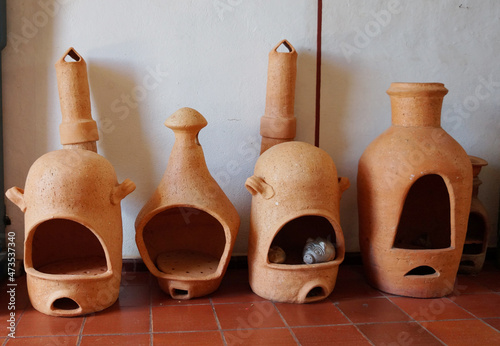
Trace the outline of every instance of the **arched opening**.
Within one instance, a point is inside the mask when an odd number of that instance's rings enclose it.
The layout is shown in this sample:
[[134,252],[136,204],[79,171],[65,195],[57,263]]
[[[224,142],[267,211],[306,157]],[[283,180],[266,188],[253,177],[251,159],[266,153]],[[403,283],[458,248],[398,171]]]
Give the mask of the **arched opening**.
[[393,246],[396,248],[419,250],[417,249],[441,249],[451,247],[450,204],[450,197],[445,182],[439,175],[431,174],[419,178],[411,187],[406,198],[400,218]]
[[67,298],[59,298],[54,301],[52,305],[52,310],[75,310],[80,308],[79,304],[74,301],[73,299]]
[[[223,225],[214,217],[206,212],[195,208],[187,207],[173,207],[160,212],[153,217],[145,226],[143,232],[143,239],[150,258],[159,271],[169,275],[186,278],[204,278],[213,274],[217,271],[221,259],[226,245],[226,238]],[[180,290],[177,294],[186,295]]]
[[485,249],[487,242],[485,238],[486,232],[486,222],[482,216],[478,213],[472,212],[469,216],[465,244],[464,242],[463,254],[472,255],[476,254],[480,254],[487,249]]
[[102,274],[108,270],[105,252],[100,241],[93,232],[86,227],[79,223],[71,220],[63,219],[52,219],[39,224],[34,232],[31,244],[31,258],[33,268],[40,272],[50,274],[77,275],[86,275],[93,276]]
[[[335,231],[331,223],[325,217],[313,215],[307,215],[292,220],[286,223],[275,236],[268,252],[268,260],[272,263],[291,265],[304,264],[303,255],[303,251],[309,238],[316,239],[320,237],[324,239],[329,239],[332,244],[336,245],[336,240]],[[278,261],[272,260],[272,252],[277,248],[282,250],[284,255],[283,261]]]

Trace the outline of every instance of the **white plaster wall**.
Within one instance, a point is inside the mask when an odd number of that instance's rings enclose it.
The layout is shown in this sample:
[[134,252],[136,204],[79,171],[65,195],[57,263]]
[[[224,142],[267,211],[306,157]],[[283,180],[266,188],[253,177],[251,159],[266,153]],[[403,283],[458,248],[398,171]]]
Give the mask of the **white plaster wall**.
[[[93,115],[100,128],[99,152],[113,163],[120,180],[131,177],[138,189],[123,201],[124,239],[123,256],[139,257],[134,238],[135,217],[158,183],[166,166],[173,141],[173,133],[162,124],[177,108],[189,106],[201,112],[210,124],[199,134],[209,169],[237,208],[242,220],[234,254],[246,254],[250,205],[250,196],[242,184],[252,173],[260,145],[259,120],[264,110],[268,53],[277,42],[286,37],[299,52],[295,110],[298,121],[298,140],[314,143],[317,1],[308,0],[275,0],[271,1],[229,0],[184,1],[10,0],[8,4],[8,29],[10,40],[3,53],[4,131],[6,188],[16,185],[23,187],[30,165],[45,152],[60,149],[58,129],[60,116],[54,62],[72,45],[87,60]],[[320,146],[335,159],[340,175],[350,177],[352,186],[344,195],[341,205],[342,222],[348,251],[358,251],[356,188],[357,161],[368,144],[390,124],[389,97],[384,93],[392,81],[443,82],[451,92],[445,98],[443,126],[470,153],[487,159],[491,164],[482,171],[480,196],[490,212],[492,226],[496,228],[500,182],[499,132],[500,128],[500,38],[500,1],[418,1],[412,2],[323,0],[321,112]],[[7,211],[20,238],[23,232],[23,214],[7,200]],[[488,92],[473,104],[476,91],[483,80],[492,80]],[[155,78],[156,84],[145,83],[145,78]],[[391,17],[378,15],[382,10],[391,13]],[[18,254],[22,254],[22,244],[19,240]]]
[[490,164],[479,174],[483,184],[480,188],[479,196],[489,212],[491,225],[490,246],[495,246],[500,184],[500,60],[500,1],[436,1],[339,1],[325,0],[323,9],[321,119],[320,146],[332,156],[336,163],[340,174],[351,178],[351,188],[344,194],[341,206],[341,218],[348,251],[358,251],[358,229],[356,191],[357,164],[360,156],[369,143],[391,125],[390,97],[385,93],[391,82],[443,82],[450,91],[444,99],[442,118],[442,127],[463,146],[467,153],[485,158]]
[[[120,181],[128,177],[136,183],[138,189],[122,202],[124,239],[123,257],[139,257],[135,242],[134,220],[137,214],[157,186],[165,169],[174,140],[173,132],[162,124],[166,118],[180,107],[194,107],[206,117],[209,125],[201,131],[199,138],[204,150],[209,169],[238,210],[241,217],[241,226],[233,254],[246,254],[249,224],[250,195],[243,186],[246,178],[251,176],[260,148],[259,123],[264,111],[268,53],[284,37],[299,51],[296,110],[299,126],[297,139],[314,142],[314,126],[317,2],[304,0],[258,1],[225,0],[217,1],[138,1],[56,0],[31,1],[10,0],[8,4],[8,30],[11,39],[3,53],[3,72],[6,188],[16,185],[23,187],[30,165],[40,156],[49,151],[60,149],[58,127],[61,120],[54,65],[69,46],[74,46],[87,62],[93,115],[100,129],[99,153],[106,157],[114,166]],[[23,233],[23,214],[8,200],[7,211],[20,240]],[[18,255],[22,254],[22,241],[18,241]]]

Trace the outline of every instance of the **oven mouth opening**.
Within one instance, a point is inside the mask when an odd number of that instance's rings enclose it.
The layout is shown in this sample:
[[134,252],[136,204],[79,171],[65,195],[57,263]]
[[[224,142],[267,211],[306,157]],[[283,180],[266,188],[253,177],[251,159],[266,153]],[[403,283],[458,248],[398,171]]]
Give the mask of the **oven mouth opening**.
[[191,280],[202,279],[215,276],[218,272],[227,242],[224,227],[217,219],[205,211],[191,207],[172,207],[159,212],[148,221],[144,227],[143,234],[144,243],[149,257],[159,271],[169,277]]
[[81,224],[72,220],[58,218],[45,221],[39,224],[33,232],[32,236],[27,243],[27,257],[31,259],[31,265],[33,269],[41,273],[55,275],[83,275],[91,277],[98,276],[107,272],[109,268],[104,247],[93,231]]
[[451,219],[450,198],[446,184],[441,176],[434,174],[430,174],[422,177],[415,181],[408,191],[401,213],[393,245],[393,248],[417,250],[444,249],[451,247]]
[[[344,250],[339,249],[334,228],[330,221],[326,217],[315,215],[306,215],[291,220],[282,226],[275,236],[267,252],[267,263],[275,265],[304,265],[304,266],[332,261],[339,257],[339,252]],[[311,264],[306,264],[305,260],[304,251],[309,239],[313,240],[314,245],[310,245],[310,250],[307,255],[311,257],[307,261]],[[328,255],[333,245],[333,258]]]

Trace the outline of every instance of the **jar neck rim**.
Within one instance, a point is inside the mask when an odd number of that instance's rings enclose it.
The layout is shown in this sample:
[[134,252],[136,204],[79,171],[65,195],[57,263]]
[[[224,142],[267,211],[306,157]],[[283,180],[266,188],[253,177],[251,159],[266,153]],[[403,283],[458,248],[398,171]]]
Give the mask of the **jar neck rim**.
[[444,97],[448,93],[448,89],[446,89],[443,83],[408,83],[396,82],[391,84],[386,93],[392,97],[420,97],[418,96],[427,97],[425,96]]

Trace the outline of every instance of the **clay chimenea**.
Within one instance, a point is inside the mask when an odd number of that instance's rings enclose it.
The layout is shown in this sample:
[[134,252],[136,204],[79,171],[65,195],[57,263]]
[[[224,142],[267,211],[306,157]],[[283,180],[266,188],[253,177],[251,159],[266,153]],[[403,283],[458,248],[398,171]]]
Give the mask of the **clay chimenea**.
[[370,283],[378,289],[393,294],[423,298],[444,296],[452,292],[459,265],[465,238],[472,191],[472,168],[470,160],[462,147],[439,126],[443,97],[449,91],[440,83],[393,83],[387,92],[390,96],[392,109],[392,126],[371,143],[360,158],[358,170],[359,235],[364,268]]
[[[248,178],[245,185],[252,195],[248,258],[249,268],[249,279],[252,290],[260,296],[273,301],[297,303],[308,303],[326,298],[332,291],[335,285],[339,264],[344,260],[345,246],[339,215],[340,195],[350,186],[347,178],[337,178],[337,172],[333,161],[326,152],[310,144],[292,141],[274,146],[264,152],[257,161],[253,176]],[[335,256],[326,261],[309,264],[303,252],[309,240],[318,239],[331,242],[335,248]],[[282,253],[279,260],[272,259],[276,250]]]
[[75,316],[100,311],[113,304],[118,299],[122,262],[122,225],[120,201],[135,189],[134,183],[127,179],[119,185],[114,169],[108,161],[97,153],[96,142],[98,138],[97,127],[91,116],[89,90],[85,60],[71,47],[56,64],[57,79],[63,120],[60,127],[60,135],[63,149],[47,153],[38,159],[29,170],[24,190],[13,186],[6,194],[25,214],[25,238],[24,263],[26,271],[29,296],[33,307],[46,314],[57,316]]
[[[248,257],[250,286],[254,292],[264,298],[281,302],[304,303],[316,301],[326,298],[333,290],[336,280],[339,264],[344,260],[345,246],[339,219],[339,206],[341,194],[349,185],[348,178],[338,178],[334,162],[325,151],[303,142],[294,142],[295,132],[294,102],[297,52],[288,41],[283,40],[270,52],[265,113],[261,120],[261,132],[262,138],[261,155],[257,161],[253,176],[247,179],[245,186],[253,196],[252,200]],[[280,44],[288,48],[288,52],[277,52]]]
[[157,189],[138,215],[136,221],[136,242],[141,255],[150,272],[157,277],[161,289],[176,299],[188,299],[209,294],[218,288],[228,265],[238,230],[240,221],[236,210],[210,173],[207,168],[202,148],[198,140],[198,132],[208,124],[204,117],[193,108],[181,108],[165,120],[165,125],[175,132],[175,141],[165,173]]
[[478,197],[479,187],[482,183],[478,176],[483,166],[489,165],[487,161],[481,158],[474,156],[469,156],[473,167],[473,187],[471,207],[468,221],[467,232],[459,269],[459,273],[472,274],[478,274],[481,270],[485,261],[488,243],[489,229],[489,224],[488,215],[485,207]]

